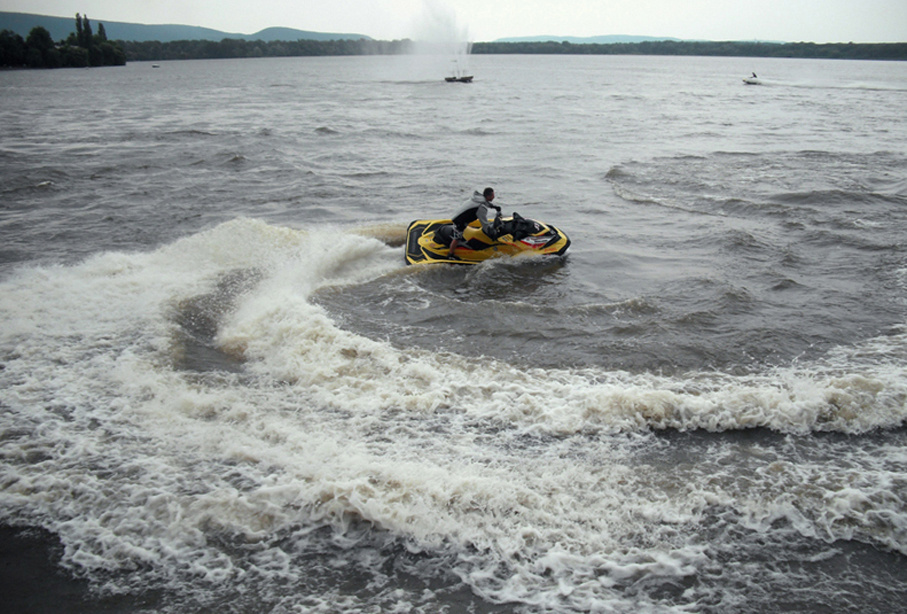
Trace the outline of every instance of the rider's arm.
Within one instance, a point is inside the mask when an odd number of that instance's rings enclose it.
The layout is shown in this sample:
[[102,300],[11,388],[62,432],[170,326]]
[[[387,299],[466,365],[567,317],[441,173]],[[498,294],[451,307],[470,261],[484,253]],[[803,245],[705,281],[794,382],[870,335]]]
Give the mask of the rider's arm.
[[481,225],[484,233],[491,238],[495,238],[497,233],[494,227],[494,219],[490,220],[488,218],[489,213],[494,210],[497,215],[501,213],[495,209],[490,207],[486,204],[481,204],[477,210],[477,218]]

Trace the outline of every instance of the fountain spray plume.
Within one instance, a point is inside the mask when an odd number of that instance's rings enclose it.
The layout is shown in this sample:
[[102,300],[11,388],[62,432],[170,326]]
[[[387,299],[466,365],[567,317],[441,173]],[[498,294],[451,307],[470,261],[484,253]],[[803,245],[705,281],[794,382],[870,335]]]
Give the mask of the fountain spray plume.
[[445,74],[465,71],[468,67],[468,59],[472,44],[469,40],[467,27],[459,25],[455,11],[441,0],[423,0],[422,12],[414,24],[414,42],[412,48],[412,54],[422,57],[426,68],[433,70],[434,78],[439,78]]

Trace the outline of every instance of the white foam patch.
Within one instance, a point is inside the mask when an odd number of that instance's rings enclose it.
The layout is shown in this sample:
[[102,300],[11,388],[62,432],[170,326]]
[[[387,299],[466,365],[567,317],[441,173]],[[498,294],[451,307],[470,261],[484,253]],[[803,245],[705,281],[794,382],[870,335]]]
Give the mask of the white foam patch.
[[[764,427],[791,434],[825,430],[853,434],[904,423],[904,338],[890,337],[838,352],[822,364],[798,366],[750,377],[705,372],[678,378],[589,370],[517,369],[501,362],[399,348],[346,331],[309,299],[329,285],[361,283],[401,269],[401,255],[379,241],[341,232],[312,234],[239,219],[148,254],[105,254],[74,267],[23,269],[1,286],[0,387],[0,520],[37,523],[59,533],[66,547],[64,563],[83,573],[131,570],[149,582],[237,583],[256,575],[280,583],[298,581],[305,570],[290,564],[281,540],[302,544],[316,526],[332,526],[339,534],[362,521],[389,532],[412,550],[452,555],[456,573],[486,599],[584,611],[647,606],[626,587],[643,580],[671,585],[707,569],[713,554],[690,528],[716,508],[743,519],[752,530],[764,530],[783,518],[798,535],[868,541],[907,554],[904,479],[891,468],[904,460],[901,449],[856,450],[842,466],[775,459],[759,467],[758,487],[741,480],[732,463],[681,463],[667,467],[638,460],[639,448],[658,447],[652,429],[722,430]],[[174,312],[183,301],[213,291],[221,277],[237,270],[256,270],[256,284],[237,295],[219,323],[216,344],[246,362],[241,373],[191,374],[174,369]],[[221,538],[235,545],[241,556],[217,546]]]
[[[765,427],[785,432],[836,431],[854,433],[900,425],[907,416],[903,401],[907,379],[902,361],[889,357],[889,349],[904,347],[904,338],[875,339],[846,355],[842,353],[823,364],[789,367],[753,376],[740,377],[716,373],[698,373],[679,378],[590,370],[519,370],[499,361],[466,359],[458,356],[415,350],[404,352],[385,343],[372,341],[338,328],[320,309],[310,304],[306,295],[280,279],[242,306],[220,332],[219,341],[226,351],[248,358],[252,370],[271,378],[317,386],[319,403],[371,413],[392,408],[422,412],[451,407],[475,415],[532,430],[564,434],[595,430],[615,432],[654,428],[725,430]],[[859,353],[863,366],[851,359]]]

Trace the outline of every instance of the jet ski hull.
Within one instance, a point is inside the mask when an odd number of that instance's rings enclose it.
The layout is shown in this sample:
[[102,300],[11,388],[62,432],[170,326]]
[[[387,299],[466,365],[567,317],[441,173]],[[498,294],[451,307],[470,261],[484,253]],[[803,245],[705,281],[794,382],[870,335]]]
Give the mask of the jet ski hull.
[[551,225],[523,218],[516,214],[512,217],[504,218],[500,237],[491,240],[479,227],[467,226],[452,257],[449,253],[452,224],[452,220],[416,220],[410,223],[407,231],[405,259],[408,264],[432,264],[437,263],[460,264],[477,264],[495,257],[533,255],[548,255],[559,256],[565,253],[570,244],[570,239],[559,229]]

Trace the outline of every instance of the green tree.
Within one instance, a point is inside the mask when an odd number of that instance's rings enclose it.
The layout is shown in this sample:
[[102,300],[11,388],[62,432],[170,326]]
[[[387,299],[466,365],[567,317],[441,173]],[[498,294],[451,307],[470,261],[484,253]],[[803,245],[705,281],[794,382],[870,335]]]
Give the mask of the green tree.
[[87,15],[82,17],[82,46],[89,49],[93,46],[93,34],[91,25],[89,19]]
[[101,43],[98,47],[101,54],[101,61],[103,66],[121,66],[126,64],[126,56],[122,48],[115,44],[107,41]]
[[61,61],[63,67],[74,68],[89,67],[89,55],[87,50],[79,46],[66,44],[61,49]]
[[26,65],[27,50],[25,42],[20,35],[10,30],[3,30],[0,34],[0,66],[7,67],[18,67]]
[[37,68],[48,67],[52,60],[50,52],[54,50],[55,46],[49,31],[43,27],[37,26],[31,30],[26,40],[27,54],[27,63],[30,67]]

